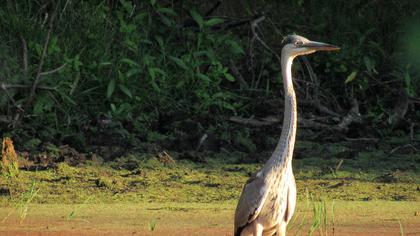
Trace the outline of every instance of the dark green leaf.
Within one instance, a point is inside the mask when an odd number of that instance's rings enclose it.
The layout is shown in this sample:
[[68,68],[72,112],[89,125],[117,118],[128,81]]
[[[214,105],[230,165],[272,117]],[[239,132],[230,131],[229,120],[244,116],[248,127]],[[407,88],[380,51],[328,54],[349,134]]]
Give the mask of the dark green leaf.
[[227,43],[230,47],[230,51],[234,54],[240,54],[244,55],[245,53],[245,52],[241,46],[235,41],[231,40],[230,39]]
[[119,86],[120,90],[130,98],[132,98],[132,94],[130,90],[124,85],[120,84]]
[[107,92],[106,94],[107,98],[110,98],[112,95],[115,89],[116,83],[116,82],[113,78],[108,84],[107,88]]
[[161,13],[171,16],[177,16],[176,12],[172,9],[170,8],[160,8],[157,10],[160,14]]
[[212,18],[205,22],[205,25],[209,27],[213,27],[212,26],[220,24],[224,22],[224,20],[219,18]]
[[204,23],[203,17],[196,11],[195,10],[191,10],[190,13],[193,18],[197,24],[198,24],[200,29],[203,27]]
[[168,57],[177,64],[177,65],[185,70],[188,70],[189,69],[183,60],[179,58],[171,56]]
[[227,73],[224,74],[226,79],[232,82],[234,82],[236,80],[231,74]]
[[125,63],[133,67],[136,67],[140,65],[136,62],[128,58],[124,58],[120,60],[122,61],[120,62]]
[[348,75],[346,80],[345,81],[346,84],[354,80],[356,77],[358,73],[357,71],[353,71],[350,75]]
[[200,73],[199,74],[198,72],[197,77],[204,81],[209,82],[211,82],[211,80],[207,75]]

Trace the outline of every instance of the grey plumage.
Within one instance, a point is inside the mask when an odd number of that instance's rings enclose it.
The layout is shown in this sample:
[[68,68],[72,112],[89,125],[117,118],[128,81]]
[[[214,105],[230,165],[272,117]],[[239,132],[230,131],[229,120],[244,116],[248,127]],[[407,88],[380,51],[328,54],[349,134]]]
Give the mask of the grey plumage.
[[289,35],[283,41],[284,46],[281,55],[281,64],[285,96],[285,110],[282,130],[280,139],[273,154],[260,171],[251,176],[244,186],[235,212],[234,233],[235,236],[252,236],[273,235],[284,236],[286,232],[286,227],[294,213],[296,201],[296,187],[291,164],[296,135],[297,121],[296,98],[293,86],[291,70],[293,60],[296,56],[309,54],[318,51],[338,50],[339,48],[333,45],[311,41],[303,37],[296,35]]

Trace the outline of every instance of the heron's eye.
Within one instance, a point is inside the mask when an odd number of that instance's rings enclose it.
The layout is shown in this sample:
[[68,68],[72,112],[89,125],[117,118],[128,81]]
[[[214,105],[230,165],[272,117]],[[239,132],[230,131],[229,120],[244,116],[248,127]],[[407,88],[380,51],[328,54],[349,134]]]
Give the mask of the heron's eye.
[[295,46],[300,46],[304,43],[301,41],[297,41],[293,44],[295,44]]

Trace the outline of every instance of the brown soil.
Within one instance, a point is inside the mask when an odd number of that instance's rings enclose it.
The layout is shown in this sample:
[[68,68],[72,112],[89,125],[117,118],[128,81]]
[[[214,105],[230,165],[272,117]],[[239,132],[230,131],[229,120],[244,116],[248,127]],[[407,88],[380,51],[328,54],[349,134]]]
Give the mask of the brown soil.
[[[190,208],[185,208],[186,205],[168,204],[164,205],[146,203],[148,204],[120,204],[70,205],[35,205],[30,207],[28,217],[20,225],[18,215],[14,213],[4,221],[0,223],[0,235],[44,235],[50,236],[67,235],[151,235],[170,235],[174,236],[197,235],[206,235],[210,236],[219,235],[232,235],[233,209],[231,205],[223,206],[209,205],[194,205]],[[404,235],[420,235],[420,218],[409,212],[397,211],[399,215],[395,218],[387,216],[374,216],[368,211],[356,209],[350,213],[343,207],[341,211],[337,211],[335,218],[335,227],[329,226],[328,235],[344,236],[348,235],[371,236],[377,235],[386,236],[400,235],[400,227],[397,218],[402,219]],[[13,210],[9,208],[0,208],[0,220]],[[297,226],[291,228],[288,235],[295,235]],[[419,203],[413,202],[413,209],[419,207]],[[309,224],[300,233],[306,234]],[[313,235],[319,235],[318,231]],[[75,213],[70,217],[71,212]]]

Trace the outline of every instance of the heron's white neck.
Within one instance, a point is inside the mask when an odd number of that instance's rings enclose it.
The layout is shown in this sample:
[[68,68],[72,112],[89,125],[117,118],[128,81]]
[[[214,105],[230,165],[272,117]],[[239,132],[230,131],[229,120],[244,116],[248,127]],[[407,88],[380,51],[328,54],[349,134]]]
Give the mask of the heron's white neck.
[[291,70],[294,57],[289,55],[288,53],[282,52],[281,63],[285,97],[285,104],[283,124],[280,139],[271,157],[264,167],[266,170],[274,168],[284,168],[291,163],[295,143],[297,123],[297,109],[295,92],[293,86]]

